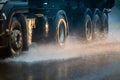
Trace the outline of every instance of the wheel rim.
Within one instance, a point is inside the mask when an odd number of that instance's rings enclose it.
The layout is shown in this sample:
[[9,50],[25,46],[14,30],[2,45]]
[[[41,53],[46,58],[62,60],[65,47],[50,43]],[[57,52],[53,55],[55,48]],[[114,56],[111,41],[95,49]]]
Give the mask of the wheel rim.
[[92,39],[92,25],[91,20],[87,20],[86,23],[86,37],[87,41],[91,41]]
[[11,41],[11,50],[13,54],[19,54],[23,45],[22,43],[23,39],[22,38],[22,34],[20,30],[18,29],[13,29],[11,32],[10,41],[11,39],[10,43]]
[[56,35],[58,35],[57,39],[59,39],[57,41],[60,46],[63,46],[65,44],[66,36],[65,34],[67,33],[65,33],[66,23],[64,19],[60,19],[58,23],[58,34]]
[[64,25],[65,24],[61,23],[59,32],[60,34],[59,35],[59,39],[60,43],[64,43],[65,39],[65,34]]

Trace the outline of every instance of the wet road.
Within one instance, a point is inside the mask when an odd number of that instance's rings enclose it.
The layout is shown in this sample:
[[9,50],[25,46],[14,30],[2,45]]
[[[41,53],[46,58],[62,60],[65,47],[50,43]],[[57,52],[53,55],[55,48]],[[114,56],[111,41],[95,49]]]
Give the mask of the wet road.
[[[74,58],[66,60],[50,61],[44,61],[32,63],[24,62],[6,62],[0,63],[0,80],[120,80],[120,53],[118,52],[111,52],[106,54],[93,55],[85,57]],[[108,54],[110,55],[107,55]]]
[[28,52],[23,52],[23,54],[21,56],[12,58],[8,58],[0,61],[0,80],[120,80],[120,34],[120,26],[119,19],[114,18],[117,16],[114,14],[116,10],[115,8],[114,10],[110,15],[109,21],[110,25],[110,32],[107,40],[103,41],[97,41],[90,43],[81,43],[77,38],[70,36],[69,39],[66,44],[65,48],[61,49],[56,47],[52,44],[48,44],[44,45],[45,44],[39,44],[33,43],[33,44]]

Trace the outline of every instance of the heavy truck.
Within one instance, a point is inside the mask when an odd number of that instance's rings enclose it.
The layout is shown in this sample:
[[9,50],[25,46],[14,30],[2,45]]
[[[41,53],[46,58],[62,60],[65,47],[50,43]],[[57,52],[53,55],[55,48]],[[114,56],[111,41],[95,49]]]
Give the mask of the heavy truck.
[[40,39],[51,40],[52,40],[61,46],[65,44],[68,34],[73,32],[77,33],[78,36],[87,41],[89,41],[93,40],[97,38],[102,39],[100,38],[105,38],[108,33],[108,14],[111,10],[111,9],[114,5],[114,0],[0,0],[0,53],[2,53],[12,55],[19,55],[23,50],[27,50],[29,49],[29,45],[34,41],[39,41]]

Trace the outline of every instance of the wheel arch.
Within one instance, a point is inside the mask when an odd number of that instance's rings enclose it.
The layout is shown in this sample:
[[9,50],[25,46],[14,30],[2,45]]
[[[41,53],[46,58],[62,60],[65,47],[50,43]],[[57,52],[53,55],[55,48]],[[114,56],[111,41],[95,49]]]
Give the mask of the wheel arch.
[[69,33],[69,29],[67,16],[65,11],[63,10],[59,10],[57,13],[56,18],[58,15],[62,15],[64,18],[66,22],[66,31],[67,31],[66,35],[67,37]]
[[85,11],[84,16],[87,14],[89,14],[90,17],[92,17],[92,12],[90,8],[87,8]]
[[104,8],[102,12],[103,13],[108,14],[108,10]]
[[[18,14],[28,13],[28,8],[26,3],[18,3],[20,4],[16,3],[13,3],[8,1],[4,6],[1,12],[2,12],[3,20],[3,30],[11,28],[10,27],[10,25],[12,17],[16,16]],[[3,15],[4,13],[4,17]]]
[[68,27],[68,20],[66,14],[67,13],[63,10],[59,10],[57,13],[57,17],[58,15],[62,15],[64,17]]
[[99,17],[102,17],[102,12],[97,8],[93,10],[93,17],[94,19],[94,15],[98,14]]

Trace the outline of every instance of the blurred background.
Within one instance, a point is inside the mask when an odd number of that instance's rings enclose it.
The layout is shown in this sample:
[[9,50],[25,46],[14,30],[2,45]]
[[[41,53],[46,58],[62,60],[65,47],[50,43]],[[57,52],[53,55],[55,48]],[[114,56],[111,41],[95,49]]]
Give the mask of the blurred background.
[[120,10],[120,0],[115,0],[116,5]]

